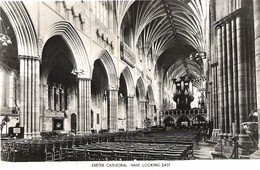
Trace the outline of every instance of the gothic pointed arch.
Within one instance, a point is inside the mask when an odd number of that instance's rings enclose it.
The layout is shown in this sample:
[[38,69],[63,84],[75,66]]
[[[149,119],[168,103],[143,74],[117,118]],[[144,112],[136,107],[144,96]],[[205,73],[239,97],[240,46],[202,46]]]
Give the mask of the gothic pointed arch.
[[201,120],[206,121],[206,117],[202,115],[197,115],[193,117],[192,116],[191,121],[193,121],[197,118]]
[[38,56],[38,51],[37,38],[35,30],[29,15],[22,1],[0,1],[0,5],[3,10],[7,16],[13,28],[16,38],[18,51],[18,55],[23,56]]
[[72,62],[75,61],[75,69],[82,70],[83,70],[83,75],[82,77],[88,78],[92,77],[90,75],[90,68],[89,61],[86,49],[80,37],[75,29],[69,22],[65,21],[60,21],[55,23],[45,32],[45,33],[43,37],[43,44],[45,44],[51,37],[59,35],[63,38],[69,47],[72,54],[73,54],[73,58],[71,58]]
[[148,85],[147,90],[147,97],[149,101],[149,103],[154,103],[155,102],[154,97],[154,93],[151,85]]
[[163,122],[167,119],[172,119],[175,123],[177,119],[173,116],[167,115],[169,116],[166,116],[162,118],[162,122]]
[[102,63],[105,68],[105,69],[107,73],[108,78],[108,82],[109,88],[118,88],[117,73],[116,68],[111,56],[108,52],[109,51],[103,50],[102,50],[99,55],[99,58],[98,58]]
[[127,67],[123,70],[122,74],[124,77],[126,81],[127,89],[127,95],[129,96],[134,95],[134,93],[135,91],[133,78],[129,68]]
[[180,120],[184,119],[182,120],[188,120],[189,122],[193,122],[192,121],[188,116],[182,115],[183,116],[178,116],[180,117],[176,118],[176,122],[177,124]]
[[139,99],[141,100],[145,100],[145,88],[143,80],[140,76],[137,81],[136,87],[138,91],[139,95]]

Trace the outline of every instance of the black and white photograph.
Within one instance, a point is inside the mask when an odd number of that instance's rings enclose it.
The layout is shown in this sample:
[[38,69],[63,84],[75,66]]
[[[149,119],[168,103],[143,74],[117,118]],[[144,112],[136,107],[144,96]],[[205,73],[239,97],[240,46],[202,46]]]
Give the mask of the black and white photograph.
[[[260,0],[88,0],[56,1],[52,0],[40,1],[16,1],[0,0],[0,89],[1,163],[8,166],[29,164],[40,165],[63,163],[76,163],[86,168],[102,169],[109,168],[173,168],[180,162],[183,168],[190,163],[219,165],[225,161],[250,165],[260,159],[260,76]],[[189,169],[197,167],[190,164]]]

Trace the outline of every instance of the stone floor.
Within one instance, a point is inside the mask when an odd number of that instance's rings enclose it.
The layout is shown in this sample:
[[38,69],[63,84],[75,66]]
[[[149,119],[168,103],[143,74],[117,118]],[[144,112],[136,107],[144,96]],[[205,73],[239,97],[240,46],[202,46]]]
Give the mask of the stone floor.
[[194,154],[195,160],[211,160],[213,159],[211,154],[210,153],[210,152],[215,150],[214,146],[211,146],[207,143],[203,141],[201,141],[198,143],[198,147],[195,149],[194,150]]

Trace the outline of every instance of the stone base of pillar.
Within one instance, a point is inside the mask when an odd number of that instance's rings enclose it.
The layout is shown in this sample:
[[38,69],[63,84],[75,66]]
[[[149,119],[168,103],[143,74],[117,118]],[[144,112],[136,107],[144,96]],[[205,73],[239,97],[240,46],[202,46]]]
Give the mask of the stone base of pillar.
[[37,138],[41,138],[40,132],[35,132],[31,134],[32,138],[36,139]]
[[214,141],[218,141],[220,132],[220,129],[213,129],[211,139],[209,140]]
[[244,134],[240,134],[239,137],[239,141],[238,141],[241,146],[242,144],[242,147],[249,149],[255,148],[254,147],[254,145],[252,140],[248,135]]
[[228,139],[228,133],[224,133],[223,136],[223,137],[225,140],[224,139],[223,144],[229,146],[229,142],[227,141]]
[[131,129],[128,129],[128,131],[135,131],[137,129],[133,128],[129,128]]
[[89,130],[84,133],[86,134],[91,134],[93,133]]
[[222,148],[224,144],[223,143],[223,135],[224,134],[220,133],[218,135],[217,145],[215,147],[216,152],[217,151],[219,147],[221,150],[221,146]]
[[81,134],[80,135],[85,133],[82,131],[78,131],[77,134]]
[[[218,144],[215,147],[215,151],[218,153],[224,153],[228,156],[230,156],[232,153],[234,149],[233,144],[225,141],[227,139],[231,141],[232,140],[231,138],[233,137],[232,134],[228,134],[224,133],[226,134],[221,134],[217,135],[219,136]],[[244,134],[240,134],[239,137],[239,141],[238,141],[241,146],[246,149],[239,148],[238,151],[239,158],[249,158],[247,157],[257,149],[253,147],[253,142],[249,136]],[[260,150],[254,153],[250,158],[260,158]],[[223,140],[224,138],[225,140]]]
[[114,133],[118,132],[118,130],[109,130],[109,133]]
[[238,141],[240,145],[244,148],[246,149],[239,148],[238,152],[240,156],[241,155],[244,156],[248,156],[256,151],[257,149],[254,145],[253,141],[252,140],[248,135],[244,134],[240,134],[239,137],[239,141]]
[[34,134],[32,133],[24,133],[24,138],[26,139],[30,139],[34,138]]

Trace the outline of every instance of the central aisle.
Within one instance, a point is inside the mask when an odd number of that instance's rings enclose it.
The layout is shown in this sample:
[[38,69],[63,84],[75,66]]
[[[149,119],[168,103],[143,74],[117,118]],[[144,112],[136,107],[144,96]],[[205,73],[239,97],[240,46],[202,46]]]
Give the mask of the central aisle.
[[207,143],[203,141],[201,141],[198,143],[198,147],[195,149],[194,150],[194,154],[195,160],[213,160],[212,156],[210,152],[215,150],[216,149],[212,146],[211,146]]

